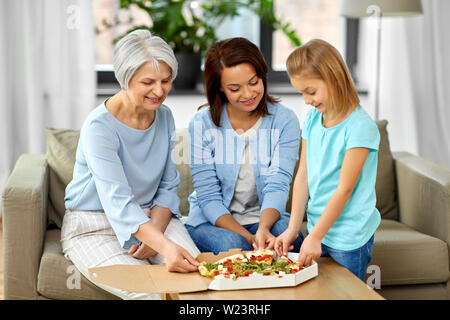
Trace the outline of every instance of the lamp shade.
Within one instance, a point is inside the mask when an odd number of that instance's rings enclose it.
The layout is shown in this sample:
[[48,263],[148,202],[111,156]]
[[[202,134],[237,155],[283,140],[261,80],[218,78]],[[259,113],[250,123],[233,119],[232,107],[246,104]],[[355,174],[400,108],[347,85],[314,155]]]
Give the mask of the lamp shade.
[[367,12],[367,8],[374,5],[379,7],[382,16],[412,16],[422,14],[422,7],[421,0],[341,0],[341,15],[345,17],[351,18],[366,17],[372,15]]

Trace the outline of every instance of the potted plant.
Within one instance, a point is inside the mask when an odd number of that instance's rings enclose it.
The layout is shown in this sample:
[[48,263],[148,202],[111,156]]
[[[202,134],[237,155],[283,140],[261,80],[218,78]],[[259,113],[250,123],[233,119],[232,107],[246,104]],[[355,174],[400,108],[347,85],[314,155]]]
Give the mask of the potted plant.
[[[269,0],[232,0],[228,1],[218,0],[156,0],[152,1],[146,0],[120,0],[120,9],[129,9],[131,5],[135,5],[146,12],[149,16],[151,24],[131,26],[125,33],[114,39],[114,43],[126,34],[135,30],[144,28],[161,37],[171,45],[178,60],[180,69],[174,84],[176,88],[191,88],[195,86],[200,69],[202,55],[207,51],[212,44],[218,40],[215,30],[225,19],[239,16],[241,8],[245,8],[256,14],[264,24],[273,30],[280,30],[297,46],[302,44],[289,23],[277,18],[273,12],[273,2]],[[130,18],[126,21],[121,21],[116,17],[113,23],[103,20],[103,25],[108,28],[126,23],[132,24],[134,19]]]

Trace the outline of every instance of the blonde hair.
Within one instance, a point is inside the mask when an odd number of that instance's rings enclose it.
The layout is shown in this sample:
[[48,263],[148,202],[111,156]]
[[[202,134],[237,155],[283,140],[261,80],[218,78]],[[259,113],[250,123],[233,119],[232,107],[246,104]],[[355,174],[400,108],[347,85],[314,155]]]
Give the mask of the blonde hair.
[[328,90],[330,112],[336,115],[344,113],[354,107],[359,105],[360,101],[353,80],[347,67],[342,57],[337,49],[327,42],[319,39],[313,39],[294,50],[288,57],[286,64],[288,74],[290,78],[298,78],[304,76],[318,78],[324,81]]

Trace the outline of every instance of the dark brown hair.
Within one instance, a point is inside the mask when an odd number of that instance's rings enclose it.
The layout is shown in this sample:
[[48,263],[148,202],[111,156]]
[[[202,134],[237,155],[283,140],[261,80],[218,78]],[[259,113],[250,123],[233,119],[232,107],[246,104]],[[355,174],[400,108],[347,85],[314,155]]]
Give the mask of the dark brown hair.
[[208,102],[210,109],[211,118],[216,126],[220,127],[220,120],[224,103],[228,102],[226,95],[220,90],[221,84],[221,75],[223,69],[235,66],[244,63],[250,63],[254,68],[258,77],[262,80],[264,88],[264,93],[262,98],[256,109],[251,113],[256,113],[262,116],[270,114],[267,107],[267,101],[274,103],[279,102],[279,100],[269,95],[267,89],[267,74],[268,68],[264,58],[261,52],[257,46],[247,39],[240,37],[237,37],[219,41],[213,44],[207,53],[204,65],[204,83]]

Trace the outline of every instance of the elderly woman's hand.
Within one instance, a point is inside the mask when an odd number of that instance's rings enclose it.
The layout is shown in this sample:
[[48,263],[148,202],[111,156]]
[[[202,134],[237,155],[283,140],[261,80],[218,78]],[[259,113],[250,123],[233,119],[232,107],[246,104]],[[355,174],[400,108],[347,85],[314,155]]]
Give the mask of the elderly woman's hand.
[[165,244],[162,252],[161,253],[164,257],[166,261],[166,264],[168,271],[175,272],[180,272],[184,273],[196,271],[199,264],[189,253],[187,250],[169,240]]
[[142,242],[139,246],[135,245],[131,246],[131,247],[128,252],[128,254],[129,254],[135,258],[143,260],[143,259],[147,259],[157,254],[157,251],[156,251],[150,247],[143,243]]

